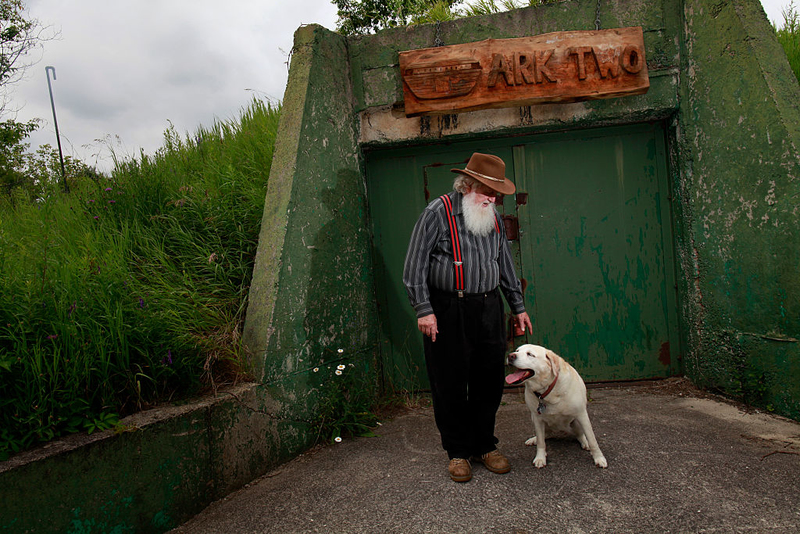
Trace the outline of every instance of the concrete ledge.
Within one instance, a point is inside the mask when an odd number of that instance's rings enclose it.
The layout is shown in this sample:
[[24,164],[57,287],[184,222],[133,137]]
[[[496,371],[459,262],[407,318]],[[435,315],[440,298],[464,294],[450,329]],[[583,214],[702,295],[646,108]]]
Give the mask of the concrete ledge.
[[[243,384],[217,394],[185,405],[154,409],[124,418],[118,431],[107,431],[91,435],[74,435],[52,442],[37,449],[19,454],[0,464],[0,533],[116,532],[161,533],[181,524],[214,501],[241,487],[309,446],[303,439],[287,439],[278,432],[278,426],[287,423],[275,417],[263,385]],[[282,435],[305,435],[311,432],[289,432]],[[291,422],[308,427],[307,422]]]

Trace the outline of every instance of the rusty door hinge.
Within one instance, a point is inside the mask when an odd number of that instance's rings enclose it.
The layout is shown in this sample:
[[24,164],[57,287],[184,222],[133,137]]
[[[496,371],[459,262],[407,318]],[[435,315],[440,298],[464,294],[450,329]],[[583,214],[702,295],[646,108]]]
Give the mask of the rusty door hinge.
[[519,239],[519,222],[517,216],[507,215],[503,215],[502,217],[505,229],[506,236],[507,240],[512,241]]

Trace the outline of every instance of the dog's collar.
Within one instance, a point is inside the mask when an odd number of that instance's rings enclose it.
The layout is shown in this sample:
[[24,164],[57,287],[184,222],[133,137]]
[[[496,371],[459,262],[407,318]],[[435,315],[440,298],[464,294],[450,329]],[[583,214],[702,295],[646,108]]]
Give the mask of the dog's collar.
[[556,384],[559,375],[557,373],[553,381],[545,391],[541,394],[537,392],[534,392],[539,400],[542,401],[553,389]]

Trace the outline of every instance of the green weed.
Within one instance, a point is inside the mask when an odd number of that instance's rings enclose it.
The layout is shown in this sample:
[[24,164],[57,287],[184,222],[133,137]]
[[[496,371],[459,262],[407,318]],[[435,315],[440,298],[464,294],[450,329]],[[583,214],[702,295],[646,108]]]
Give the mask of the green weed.
[[373,411],[376,405],[377,394],[375,385],[366,382],[365,377],[369,376],[365,369],[360,369],[353,363],[345,363],[341,360],[322,368],[313,368],[313,373],[319,373],[321,382],[318,389],[318,418],[314,425],[319,427],[318,435],[323,439],[329,441],[340,441],[344,437],[374,437],[373,428],[378,424],[378,417]]
[[279,115],[278,109],[255,99],[236,121],[220,122],[183,139],[171,128],[165,132],[164,145],[155,155],[116,161],[110,177],[94,175],[72,180],[68,195],[56,184],[44,184],[40,199],[0,196],[0,458],[63,434],[114,428],[120,417],[162,401],[184,397],[246,375],[249,368],[242,353],[240,337]]
[[800,81],[800,13],[796,12],[793,0],[782,11],[783,19],[784,17],[783,26],[775,29],[777,39],[784,49],[786,53],[789,63],[798,81]]

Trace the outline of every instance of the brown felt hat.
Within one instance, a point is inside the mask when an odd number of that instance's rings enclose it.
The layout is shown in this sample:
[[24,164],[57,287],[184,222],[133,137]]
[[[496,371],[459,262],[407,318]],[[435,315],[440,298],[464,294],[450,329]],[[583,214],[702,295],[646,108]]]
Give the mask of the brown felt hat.
[[479,153],[474,153],[471,157],[465,169],[451,169],[454,172],[466,175],[480,182],[498,193],[506,195],[513,194],[516,189],[514,183],[509,180],[505,177],[505,162],[498,156]]

